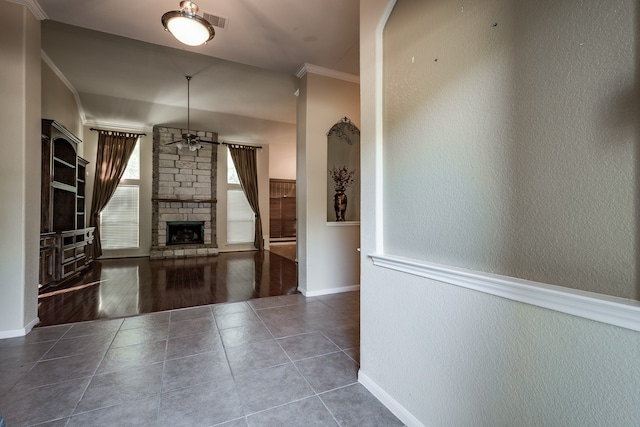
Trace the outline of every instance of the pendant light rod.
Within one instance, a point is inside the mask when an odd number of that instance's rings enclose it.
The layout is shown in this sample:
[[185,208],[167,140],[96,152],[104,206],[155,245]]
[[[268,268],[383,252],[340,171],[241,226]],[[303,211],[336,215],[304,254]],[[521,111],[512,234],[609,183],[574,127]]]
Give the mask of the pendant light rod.
[[192,77],[187,75],[188,76],[185,76],[187,80],[188,90],[188,98],[187,96],[188,102],[188,109],[187,113],[188,117],[187,134],[191,135],[190,134],[190,81]]

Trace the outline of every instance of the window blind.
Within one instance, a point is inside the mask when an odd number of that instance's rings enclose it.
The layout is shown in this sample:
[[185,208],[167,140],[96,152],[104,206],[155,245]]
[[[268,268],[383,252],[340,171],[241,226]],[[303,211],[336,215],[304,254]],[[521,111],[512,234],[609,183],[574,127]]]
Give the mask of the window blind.
[[254,233],[255,215],[248,202],[242,189],[227,189],[227,243],[252,243],[254,240]]
[[120,184],[117,188],[113,196],[101,214],[100,221],[101,241],[103,249],[126,249],[139,247],[139,185],[126,185]]

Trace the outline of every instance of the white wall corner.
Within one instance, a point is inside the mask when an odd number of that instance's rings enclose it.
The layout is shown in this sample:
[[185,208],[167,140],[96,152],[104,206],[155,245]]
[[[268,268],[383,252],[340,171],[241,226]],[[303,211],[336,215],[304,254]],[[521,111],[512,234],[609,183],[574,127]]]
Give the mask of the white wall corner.
[[358,381],[386,407],[408,427],[425,427],[421,422],[399,403],[386,392],[360,369],[358,372]]
[[12,338],[25,336],[40,322],[40,318],[36,317],[23,328],[15,330],[0,331],[0,339]]

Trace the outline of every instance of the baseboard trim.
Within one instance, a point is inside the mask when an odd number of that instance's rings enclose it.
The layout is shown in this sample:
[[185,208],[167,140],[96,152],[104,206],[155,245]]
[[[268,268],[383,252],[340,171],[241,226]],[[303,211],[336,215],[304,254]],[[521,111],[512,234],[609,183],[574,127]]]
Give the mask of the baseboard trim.
[[374,265],[434,280],[541,307],[616,326],[633,330],[640,331],[640,302],[632,300],[568,288],[506,276],[471,270],[383,254],[369,254]]
[[358,373],[358,381],[397,417],[408,427],[425,427],[422,423],[405,408],[365,374],[360,369]]
[[40,320],[37,316],[23,328],[15,330],[4,331],[0,331],[0,339],[20,337],[27,335],[40,321]]
[[300,289],[301,293],[306,297],[314,297],[326,295],[335,294],[360,290],[360,285],[353,285],[351,286],[339,287],[335,288],[325,289],[317,291],[306,292],[305,290]]

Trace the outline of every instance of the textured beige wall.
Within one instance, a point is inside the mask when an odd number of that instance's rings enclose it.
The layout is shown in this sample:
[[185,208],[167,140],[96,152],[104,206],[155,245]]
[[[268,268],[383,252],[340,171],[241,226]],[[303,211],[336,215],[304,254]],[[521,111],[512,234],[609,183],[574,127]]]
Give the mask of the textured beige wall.
[[310,178],[306,170],[307,158],[307,142],[306,123],[308,119],[308,74],[306,74],[300,79],[299,86],[299,92],[296,109],[296,216],[297,220],[296,225],[296,229],[297,253],[296,258],[298,262],[298,286],[300,290],[307,290],[307,276],[306,272],[308,268],[306,248],[309,243],[307,236],[307,232],[308,214],[307,209],[308,197],[307,186]]
[[41,204],[40,189],[41,181],[40,174],[33,172],[41,168],[41,128],[40,124],[41,100],[41,68],[40,64],[41,38],[41,30],[40,23],[29,11],[25,11],[24,17],[25,29],[24,33],[25,67],[24,109],[25,131],[24,154],[23,165],[25,173],[24,178],[24,190],[25,194],[24,215],[25,257],[24,324],[33,326],[38,312],[38,302],[37,298],[39,278],[39,260],[40,208]]
[[361,370],[425,426],[467,427],[473,426],[620,427],[635,426],[640,418],[639,392],[640,372],[637,354],[640,347],[640,333],[505,299],[381,268],[363,270],[361,310]]
[[335,226],[335,221],[327,223],[327,181],[328,177],[327,158],[327,132],[341,118],[348,115],[355,124],[360,125],[359,84],[311,73],[307,73],[301,80],[299,103],[305,103],[298,107],[298,120],[297,164],[298,176],[297,186],[298,222],[298,255],[299,287],[304,294],[311,295],[335,291],[343,288],[360,284],[359,255],[357,251],[359,245],[360,227],[357,223],[344,226]]
[[[416,196],[431,192],[429,181],[434,180],[445,197],[451,188],[442,178],[424,166],[424,157],[415,159],[420,148],[407,138],[390,140],[382,131],[382,61],[377,30],[383,26],[386,11],[393,6],[394,0],[366,0],[361,3],[362,166],[363,170],[362,207],[370,213],[362,218],[361,352],[360,374],[370,379],[380,391],[409,414],[404,420],[409,426],[554,426],[561,427],[610,426],[625,427],[637,424],[640,414],[638,402],[640,375],[637,353],[640,346],[640,333],[473,291],[372,265],[366,254],[383,251],[382,231],[394,226],[404,241],[395,243],[398,250],[416,251],[414,240],[424,234],[432,212],[409,226],[402,215],[382,217],[379,207],[394,195],[379,191],[379,184],[394,177],[382,174],[381,164],[396,156],[403,162],[407,173],[422,178],[420,191],[406,193],[397,201],[410,206]],[[452,116],[460,129],[478,115],[487,117],[486,126],[493,129],[502,116],[458,103],[435,120],[430,104],[413,103],[412,94],[405,92],[406,97],[384,104],[385,108],[403,108],[412,122],[402,135],[417,139],[431,150],[444,147],[432,147],[433,135],[423,136],[425,122],[436,128],[445,127]],[[432,22],[418,9],[427,5],[434,8],[433,13],[453,5],[449,0],[400,0],[387,34],[396,37],[406,27],[414,28],[413,34],[404,38],[407,46],[421,38],[460,39],[456,33],[465,30],[444,21]],[[512,8],[527,8],[523,1],[473,2],[455,2],[456,12],[467,14],[470,7],[500,6],[513,14]],[[460,91],[470,94],[472,87],[464,83],[488,74],[480,65],[471,69],[448,68],[449,72],[456,73]],[[414,91],[445,90],[425,75],[405,84]],[[468,27],[493,25],[492,14],[473,14],[465,21]],[[612,16],[590,9],[594,16],[588,19],[602,21],[592,29],[597,32]],[[422,54],[435,59],[425,45],[404,57],[409,63],[414,55],[416,64]],[[479,157],[486,166],[492,156],[477,148],[468,160]],[[568,1],[566,7],[576,10],[596,3]],[[474,45],[479,42],[467,33],[463,43]],[[635,14],[617,4],[625,16]],[[445,247],[437,250],[450,257]],[[510,141],[499,133],[494,137]],[[450,215],[460,216],[453,208]],[[438,53],[438,63],[445,57]],[[470,227],[462,221],[459,227]]]
[[269,156],[269,178],[276,179],[296,179],[296,147],[295,134],[291,140],[274,142],[268,144],[270,153]]
[[35,325],[37,318],[37,304],[39,260],[40,184],[40,70],[40,24],[25,7],[14,3],[0,2],[0,62],[3,71],[0,83],[0,122],[4,133],[0,143],[3,154],[0,158],[0,194],[5,202],[0,205],[0,231],[5,237],[0,244],[0,337],[22,335]]
[[481,2],[399,1],[385,30],[385,140],[384,145],[385,249],[388,253],[633,299],[638,295],[635,207],[636,203],[637,156],[634,147],[638,143],[635,44],[636,4],[633,0],[597,1],[523,1],[498,0]]

